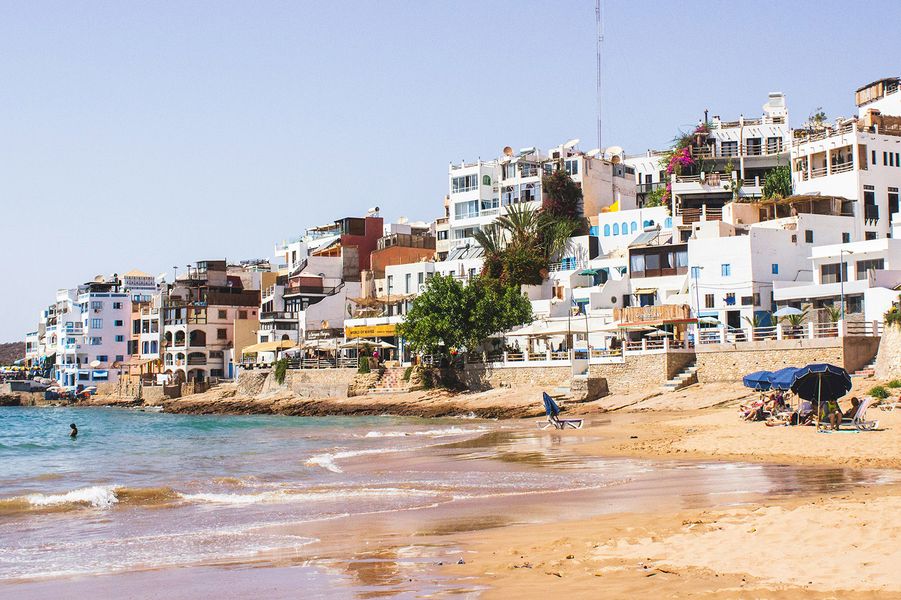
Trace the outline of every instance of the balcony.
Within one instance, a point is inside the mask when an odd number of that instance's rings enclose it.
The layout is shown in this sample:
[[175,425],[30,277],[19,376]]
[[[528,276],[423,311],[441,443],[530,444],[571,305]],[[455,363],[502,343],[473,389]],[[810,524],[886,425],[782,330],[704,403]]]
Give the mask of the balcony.
[[284,293],[284,297],[303,295],[321,295],[326,296],[334,294],[337,289],[336,287],[308,286],[294,286],[285,288]]
[[261,321],[272,321],[276,320],[297,321],[299,318],[300,312],[295,312],[275,311],[273,312],[265,312],[261,313],[260,318]]
[[879,209],[878,205],[864,205],[865,213],[865,220],[867,221],[878,222],[879,218]]
[[189,357],[187,360],[187,365],[192,366],[203,366],[207,364],[207,357]]
[[648,183],[638,184],[636,188],[636,194],[647,194],[660,189],[664,189],[666,185],[666,182],[657,182],[655,183]]

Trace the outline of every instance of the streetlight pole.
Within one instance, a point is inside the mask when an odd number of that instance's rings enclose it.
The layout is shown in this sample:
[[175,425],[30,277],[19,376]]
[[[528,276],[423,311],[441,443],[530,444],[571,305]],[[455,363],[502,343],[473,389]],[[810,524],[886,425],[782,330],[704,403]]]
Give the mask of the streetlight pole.
[[853,254],[852,250],[840,249],[840,265],[839,269],[841,302],[841,320],[845,321],[845,305],[844,284],[846,269],[845,270],[844,254]]

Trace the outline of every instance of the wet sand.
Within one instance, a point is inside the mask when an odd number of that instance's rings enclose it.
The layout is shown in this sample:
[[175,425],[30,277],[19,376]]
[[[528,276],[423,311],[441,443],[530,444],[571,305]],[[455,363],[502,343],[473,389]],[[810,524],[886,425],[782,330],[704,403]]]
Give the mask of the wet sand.
[[[901,561],[901,525],[895,521],[901,505],[901,474],[897,473],[901,413],[878,413],[885,430],[862,434],[815,434],[812,429],[774,428],[738,421],[732,408],[699,411],[617,413],[590,415],[585,431],[536,431],[533,422],[519,422],[520,427],[442,446],[434,453],[411,456],[401,453],[379,456],[378,469],[467,470],[476,460],[484,469],[505,472],[505,465],[556,470],[581,479],[593,473],[624,473],[595,486],[572,491],[509,494],[484,498],[463,498],[436,506],[278,527],[282,531],[319,539],[306,547],[263,554],[250,561],[75,579],[0,585],[0,597],[35,598],[96,596],[198,598],[210,597],[325,598],[416,597],[428,594],[438,597],[533,598],[553,593],[574,598],[625,597],[872,598],[898,597],[901,579],[895,566]],[[373,468],[372,457],[355,457],[340,464],[346,473]]]

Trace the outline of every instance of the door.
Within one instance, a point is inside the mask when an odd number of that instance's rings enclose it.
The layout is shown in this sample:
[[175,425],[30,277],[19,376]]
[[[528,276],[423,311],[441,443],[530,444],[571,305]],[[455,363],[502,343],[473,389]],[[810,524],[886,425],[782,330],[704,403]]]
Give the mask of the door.
[[727,325],[731,328],[741,328],[741,322],[740,311],[736,310],[726,311]]

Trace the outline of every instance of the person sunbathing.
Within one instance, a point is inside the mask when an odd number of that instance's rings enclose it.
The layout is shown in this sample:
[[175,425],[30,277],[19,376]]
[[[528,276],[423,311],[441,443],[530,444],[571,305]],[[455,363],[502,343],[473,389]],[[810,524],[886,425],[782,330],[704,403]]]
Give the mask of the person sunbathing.
[[856,415],[860,405],[860,400],[856,397],[852,397],[850,401],[852,406],[842,414],[845,419],[853,419]]

